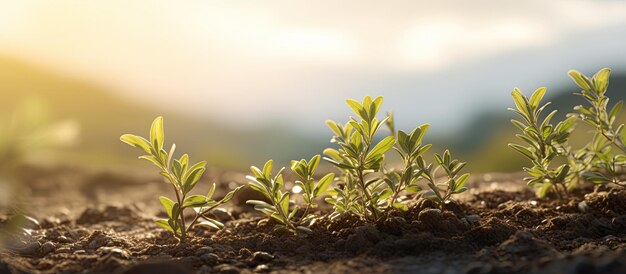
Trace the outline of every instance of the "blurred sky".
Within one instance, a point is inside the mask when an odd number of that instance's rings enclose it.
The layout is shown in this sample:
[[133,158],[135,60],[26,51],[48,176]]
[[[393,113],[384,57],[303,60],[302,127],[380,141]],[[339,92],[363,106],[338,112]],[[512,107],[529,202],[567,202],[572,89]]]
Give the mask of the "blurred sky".
[[606,65],[618,71],[626,68],[626,1],[466,1],[152,1],[1,1],[0,8],[0,54],[14,56],[110,87],[122,96],[141,102],[243,125],[262,126],[272,120],[306,130],[317,131],[323,128],[325,118],[344,120],[348,111],[343,100],[348,97],[361,99],[365,94],[386,96],[385,108],[395,108],[400,128],[411,128],[419,123],[430,122],[434,131],[444,131],[465,122],[476,112],[486,109],[506,109],[509,104],[512,87],[519,86],[528,93],[538,86],[560,86],[569,81],[566,72],[573,67],[589,74]]

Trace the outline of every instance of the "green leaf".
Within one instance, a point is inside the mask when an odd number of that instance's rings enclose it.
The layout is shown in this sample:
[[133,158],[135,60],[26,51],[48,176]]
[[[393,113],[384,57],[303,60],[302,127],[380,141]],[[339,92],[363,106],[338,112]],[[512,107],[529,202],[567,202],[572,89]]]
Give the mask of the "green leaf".
[[402,211],[408,211],[409,209],[408,205],[407,205],[403,203],[395,203],[394,202],[393,207]]
[[603,68],[593,76],[593,82],[595,89],[595,90],[598,94],[599,95],[603,95],[606,91],[609,83],[609,79],[611,71],[609,68]]
[[223,228],[224,226],[222,223],[216,220],[208,218],[207,220],[200,222],[196,225],[203,227],[210,228],[217,230],[219,230]]
[[531,160],[534,160],[534,157],[532,152],[526,148],[522,146],[515,144],[508,144],[509,148],[510,147],[519,153],[525,156]]
[[271,176],[271,172],[273,165],[273,160],[268,160],[265,164],[263,168],[263,175],[267,178],[269,178]]
[[614,105],[609,114],[609,118],[610,120],[614,120],[617,116],[621,109],[623,104],[623,101],[620,101]]
[[130,145],[141,149],[147,153],[151,153],[151,146],[149,142],[145,138],[131,134],[125,134],[120,137],[121,141]]
[[311,159],[308,163],[308,174],[310,175],[314,174],[314,173],[318,166],[320,161],[320,155],[315,155],[315,156],[311,158]]
[[464,187],[470,176],[470,174],[468,173],[466,173],[462,175],[456,180],[456,185],[454,191],[457,191]]
[[511,95],[512,95],[514,102],[518,110],[522,113],[526,115],[528,115],[528,114],[525,101],[524,98],[524,96],[518,88],[515,88]]
[[550,182],[546,182],[548,183],[544,183],[538,188],[537,192],[537,196],[540,198],[541,198],[545,197],[547,193],[553,186],[554,185]]
[[590,81],[581,73],[575,70],[570,70],[568,73],[571,78],[575,81],[577,85],[583,89],[588,90],[592,90],[592,85]]
[[190,190],[194,189],[193,188],[201,178],[206,168],[202,167],[195,167],[189,170],[189,172],[185,179],[183,186],[183,193],[187,194]]
[[335,176],[335,174],[331,173],[329,173],[319,180],[314,190],[313,196],[316,197],[320,196],[320,195],[324,194],[331,184]]
[[547,90],[545,87],[541,87],[536,90],[531,97],[529,102],[530,102],[531,107],[534,109],[536,109],[539,105]]
[[155,157],[151,155],[144,155],[137,158],[141,159],[146,160],[150,162],[158,167],[163,167],[163,164]]
[[326,124],[336,136],[340,136],[341,138],[343,132],[341,128],[340,128],[338,124],[331,120],[326,120]]
[[202,195],[192,195],[184,199],[183,206],[184,207],[201,207],[206,205],[208,201],[207,197]]
[[160,219],[155,221],[156,224],[170,231],[170,232],[175,233],[174,230],[169,224],[167,219]]
[[166,210],[166,212],[169,218],[172,218],[172,209],[175,203],[175,202],[168,198],[163,196],[162,195],[159,199],[161,203]]
[[219,203],[222,204],[227,202],[233,198],[236,193],[244,187],[243,185],[241,186],[239,186],[226,194],[220,201]]
[[213,183],[207,195],[206,194],[207,199],[211,200],[215,192],[216,188],[216,184],[214,183]]
[[371,159],[375,157],[381,156],[393,146],[395,142],[395,138],[392,136],[387,136],[372,148],[366,157],[366,162]]
[[160,151],[163,148],[164,140],[163,117],[159,116],[153,121],[150,132],[150,141],[153,147],[156,151]]
[[353,111],[356,114],[363,119],[367,119],[366,118],[362,116],[363,106],[358,101],[351,99],[347,99],[346,102],[348,105]]

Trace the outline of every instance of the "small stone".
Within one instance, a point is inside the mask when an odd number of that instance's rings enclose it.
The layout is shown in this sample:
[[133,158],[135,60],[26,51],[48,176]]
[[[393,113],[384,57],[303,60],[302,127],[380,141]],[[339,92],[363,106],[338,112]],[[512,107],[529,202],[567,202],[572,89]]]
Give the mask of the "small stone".
[[254,270],[255,273],[263,273],[270,272],[270,267],[266,264],[261,264],[257,266],[256,266]]
[[47,241],[49,242],[45,242],[41,247],[41,251],[43,254],[47,254],[53,252],[56,248],[56,247],[53,242]]
[[130,252],[129,252],[123,249],[111,247],[102,247],[97,250],[100,254],[113,256],[122,259],[131,259]]
[[201,255],[200,258],[203,261],[208,265],[216,265],[219,259],[218,255],[217,255],[213,253],[206,253],[208,254]]
[[589,210],[589,207],[587,203],[585,202],[587,201],[583,201],[578,204],[578,208],[580,212],[585,213]]
[[195,253],[195,255],[200,256],[209,253],[213,252],[213,248],[211,247],[206,246],[198,249],[197,250]]
[[58,249],[57,248],[56,253],[71,253],[71,249],[68,247],[63,247]]
[[30,254],[35,253],[40,249],[41,245],[39,242],[35,241],[35,242],[30,243],[19,249],[19,252],[25,254]]
[[73,241],[71,240],[65,236],[59,236],[57,239],[58,242],[63,243],[69,243]]
[[82,250],[78,250],[74,251],[74,254],[79,255],[85,255],[86,253],[86,251],[81,249]]
[[266,252],[257,251],[256,253],[255,251],[250,260],[253,263],[257,264],[261,264],[266,263],[271,261],[276,257]]
[[430,223],[439,221],[442,217],[442,213],[440,209],[425,209],[420,212],[418,216],[418,220],[425,223]]
[[251,256],[252,254],[252,253],[249,249],[245,248],[241,248],[239,251],[239,255],[243,258],[247,258]]
[[218,273],[223,274],[238,274],[242,271],[240,269],[234,266],[226,264],[223,264],[216,266],[215,269]]
[[475,224],[479,222],[481,218],[479,215],[473,214],[475,215],[469,215],[464,218],[471,224]]
[[609,242],[619,242],[620,240],[621,239],[613,235],[608,235],[604,237],[603,236],[603,241],[611,243]]
[[68,230],[68,234],[71,238],[76,239],[80,237],[79,233],[78,232],[74,230],[70,230],[69,232]]

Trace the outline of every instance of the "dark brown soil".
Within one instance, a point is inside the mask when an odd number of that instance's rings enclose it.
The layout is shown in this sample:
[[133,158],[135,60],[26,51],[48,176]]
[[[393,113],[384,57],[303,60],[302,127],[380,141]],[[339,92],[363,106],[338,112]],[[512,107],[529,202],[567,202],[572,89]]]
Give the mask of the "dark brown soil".
[[[168,187],[156,176],[134,171],[103,172],[76,168],[29,168],[22,177],[23,194],[14,201],[34,219],[14,217],[5,209],[0,218],[4,228],[0,234],[6,245],[0,252],[0,273],[248,273],[252,272],[363,273],[626,273],[626,189],[604,187],[594,190],[591,186],[572,194],[568,200],[537,199],[516,174],[489,174],[469,182],[473,190],[448,206],[443,212],[424,199],[411,201],[409,212],[393,212],[385,222],[366,224],[349,217],[332,221],[325,214],[314,224],[312,234],[293,235],[273,233],[271,223],[244,204],[245,196],[254,193],[244,192],[225,211],[216,215],[226,223],[226,229],[217,232],[198,228],[192,232],[196,235],[189,243],[181,245],[167,232],[157,227],[152,220],[162,215],[157,196],[170,194]],[[242,174],[213,171],[209,175],[225,186],[231,181],[244,183]],[[7,224],[20,221],[25,230],[6,230]]]

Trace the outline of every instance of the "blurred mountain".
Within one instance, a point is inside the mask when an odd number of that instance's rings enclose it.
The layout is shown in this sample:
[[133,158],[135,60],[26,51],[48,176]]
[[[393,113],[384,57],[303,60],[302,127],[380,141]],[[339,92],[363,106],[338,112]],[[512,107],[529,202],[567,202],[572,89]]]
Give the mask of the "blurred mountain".
[[18,105],[29,100],[40,100],[49,109],[53,120],[73,120],[78,122],[81,128],[80,142],[63,153],[65,161],[78,161],[97,164],[134,164],[139,152],[120,142],[118,137],[126,132],[146,136],[151,122],[158,114],[165,117],[166,143],[176,142],[178,151],[188,153],[196,160],[207,159],[210,164],[227,167],[246,168],[251,164],[260,164],[267,159],[273,158],[280,162],[286,162],[294,156],[309,157],[316,153],[321,153],[320,149],[327,141],[300,135],[280,125],[264,125],[248,130],[235,129],[219,122],[221,117],[213,117],[205,119],[133,103],[116,97],[107,87],[99,86],[87,81],[56,73],[22,61],[6,57],[0,57],[0,96],[2,104],[0,108],[0,120],[6,121]]
[[[473,121],[455,133],[440,139],[440,142],[446,143],[454,151],[459,153],[470,163],[468,167],[473,171],[515,171],[528,164],[525,158],[508,149],[507,144],[513,142],[518,142],[514,135],[519,132],[510,122],[511,119],[516,118],[514,113],[507,111],[508,107],[515,107],[511,98],[510,105],[502,107],[502,111],[490,112],[484,112],[476,116]],[[546,108],[546,114],[555,109],[559,110],[552,121],[559,121],[565,118],[567,113],[572,113],[575,105],[585,105],[586,101],[582,98],[572,94],[579,92],[579,88],[571,81],[567,85],[554,89],[549,87],[543,102],[553,102]],[[607,95],[610,99],[609,106],[611,107],[618,101],[626,99],[626,74],[613,73],[610,79]],[[588,132],[590,128],[581,123],[573,134],[570,142],[574,148],[582,146],[589,138]],[[626,113],[622,110],[620,122],[626,122]],[[528,96],[534,91],[524,89],[522,92]]]

